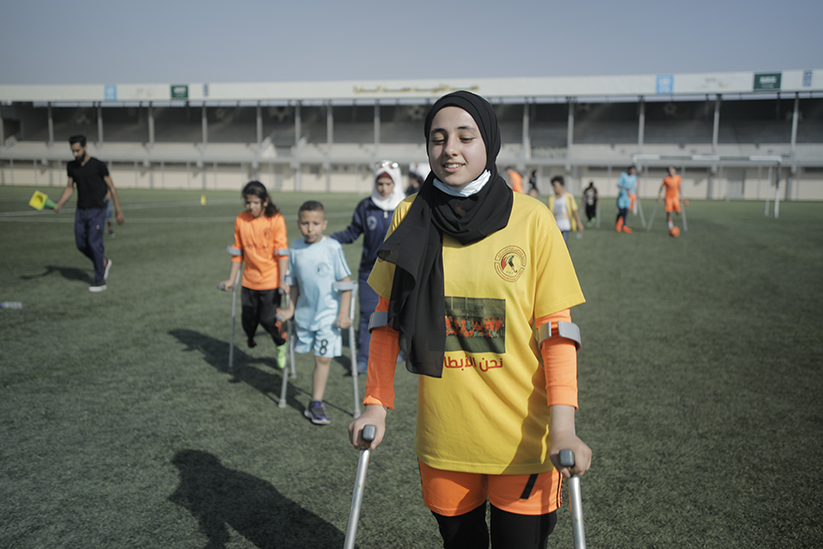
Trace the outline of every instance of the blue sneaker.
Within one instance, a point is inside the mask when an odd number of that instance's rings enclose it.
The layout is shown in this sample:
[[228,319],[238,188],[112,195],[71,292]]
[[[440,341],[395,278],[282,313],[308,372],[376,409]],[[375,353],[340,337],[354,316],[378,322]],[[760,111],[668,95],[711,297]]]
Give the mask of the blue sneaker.
[[316,425],[326,425],[330,424],[330,420],[327,415],[322,402],[313,400],[309,404],[308,408],[304,412],[304,416],[312,421],[312,423]]

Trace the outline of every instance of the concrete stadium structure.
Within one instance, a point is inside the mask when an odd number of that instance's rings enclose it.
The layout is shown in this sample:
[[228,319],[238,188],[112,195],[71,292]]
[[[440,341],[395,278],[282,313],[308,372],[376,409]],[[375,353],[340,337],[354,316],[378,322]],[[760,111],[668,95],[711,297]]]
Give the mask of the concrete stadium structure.
[[765,72],[581,77],[343,82],[0,86],[0,184],[65,186],[65,163],[72,159],[66,139],[79,132],[88,136],[90,153],[107,162],[118,187],[148,188],[238,189],[250,179],[259,179],[274,191],[369,191],[372,163],[388,157],[405,165],[426,160],[421,124],[429,106],[438,96],[456,89],[470,89],[494,103],[502,127],[503,147],[497,165],[514,167],[526,175],[537,169],[541,193],[548,193],[550,176],[563,174],[572,193],[594,180],[604,196],[614,196],[616,178],[630,163],[640,165],[641,196],[655,196],[666,166],[675,165],[683,175],[685,197],[709,199],[764,199],[775,194],[775,181],[780,181],[780,198],[786,200],[823,200],[823,69]]

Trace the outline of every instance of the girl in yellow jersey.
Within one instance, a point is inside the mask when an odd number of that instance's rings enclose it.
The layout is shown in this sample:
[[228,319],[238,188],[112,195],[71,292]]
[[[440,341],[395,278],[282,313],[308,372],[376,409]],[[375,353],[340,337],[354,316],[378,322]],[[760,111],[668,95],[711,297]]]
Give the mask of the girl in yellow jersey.
[[[370,448],[376,448],[384,438],[386,409],[393,407],[395,362],[400,348],[407,354],[407,369],[420,375],[415,450],[420,463],[424,502],[435,516],[446,548],[488,548],[489,532],[485,519],[487,499],[491,505],[491,539],[493,548],[545,548],[560,499],[560,477],[583,473],[590,467],[591,451],[574,433],[574,414],[577,406],[576,345],[558,325],[570,326],[569,308],[584,301],[563,237],[546,206],[526,195],[512,191],[497,171],[495,160],[502,144],[494,110],[485,99],[461,90],[438,99],[428,114],[424,129],[432,172],[418,193],[399,204],[369,281],[379,296],[378,313],[387,324],[372,331],[364,414],[348,427],[354,447],[367,447],[360,434],[364,425],[375,424],[378,432]],[[557,456],[564,447],[575,451],[575,468],[561,468]],[[552,335],[539,344],[534,330]]]

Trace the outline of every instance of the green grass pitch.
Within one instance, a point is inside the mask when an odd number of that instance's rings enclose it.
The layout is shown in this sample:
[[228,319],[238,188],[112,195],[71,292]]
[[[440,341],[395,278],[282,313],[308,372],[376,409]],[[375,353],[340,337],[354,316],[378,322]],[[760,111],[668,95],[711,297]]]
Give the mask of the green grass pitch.
[[[290,386],[286,409],[278,408],[281,379],[270,338],[258,336],[258,347],[247,350],[238,317],[235,356],[238,381],[226,372],[230,323],[230,295],[215,288],[228,274],[233,219],[243,208],[238,193],[205,191],[206,205],[199,204],[202,191],[120,190],[126,221],[105,244],[113,263],[107,292],[90,294],[91,263],[74,248],[72,211],[35,213],[26,206],[34,188],[0,186],[0,301],[21,301],[23,309],[0,309],[0,548],[322,548],[343,546],[357,458],[345,435],[353,410],[348,354],[333,364],[326,396],[331,426],[314,427],[301,415],[311,388],[311,357],[298,354],[298,377]],[[669,238],[661,211],[650,233],[631,215],[632,235],[614,233],[612,201],[603,200],[603,227],[569,243],[587,302],[571,312],[584,337],[579,359],[580,404],[577,429],[594,451],[593,467],[581,482],[589,547],[632,548],[823,547],[823,420],[823,286],[823,204],[783,202],[779,219],[765,218],[763,202],[692,202],[688,210],[689,232]],[[359,548],[439,548],[436,524],[421,502],[416,459],[412,451],[417,380],[400,366],[397,379],[397,408],[389,414],[387,440],[372,454],[358,534]],[[311,196],[326,203],[330,233],[346,226],[359,196],[288,193],[274,196],[287,218],[290,241],[299,235],[295,221],[298,204]],[[563,508],[549,547],[572,547],[568,507]],[[359,263],[360,243],[344,247],[354,273]]]

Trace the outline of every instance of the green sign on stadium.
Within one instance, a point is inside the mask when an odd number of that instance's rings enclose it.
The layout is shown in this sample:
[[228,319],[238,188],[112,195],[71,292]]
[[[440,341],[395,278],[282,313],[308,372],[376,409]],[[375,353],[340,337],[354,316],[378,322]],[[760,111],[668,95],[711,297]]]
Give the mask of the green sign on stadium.
[[779,90],[781,86],[781,79],[782,73],[755,73],[754,78],[754,90]]
[[188,85],[171,85],[171,100],[178,99],[188,99]]

